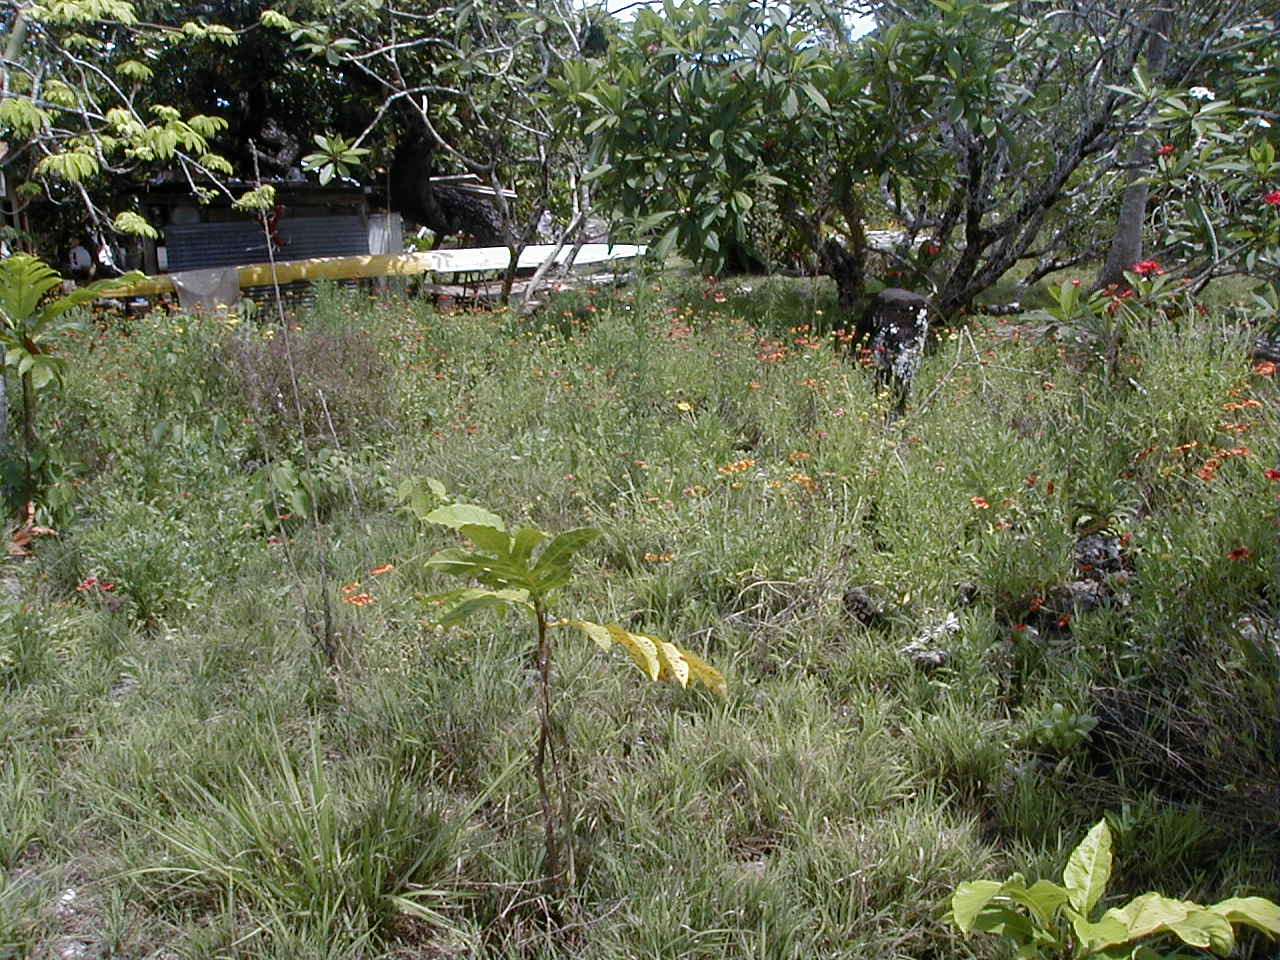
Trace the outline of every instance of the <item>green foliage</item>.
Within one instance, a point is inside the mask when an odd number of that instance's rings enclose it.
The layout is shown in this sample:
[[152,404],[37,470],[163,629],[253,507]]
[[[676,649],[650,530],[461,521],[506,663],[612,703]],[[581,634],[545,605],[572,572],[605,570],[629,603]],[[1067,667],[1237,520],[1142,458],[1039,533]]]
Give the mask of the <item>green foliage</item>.
[[[203,42],[234,46],[239,37],[225,25],[173,22],[155,8],[140,18],[134,4],[120,0],[59,0],[15,7],[4,37],[4,97],[0,102],[0,130],[10,144],[5,160],[7,175],[16,181],[45,179],[51,205],[65,204],[66,185],[75,185],[77,198],[91,206],[93,223],[102,221],[105,206],[116,202],[120,184],[155,166],[176,166],[195,179],[227,166],[210,148],[210,139],[228,126],[224,119],[181,110],[164,100],[180,98],[170,70],[157,74],[157,63],[171,48]],[[137,221],[126,221],[123,232],[143,233]],[[48,236],[38,231],[41,242],[63,242],[66,237]],[[41,197],[35,198],[35,211],[47,212]]]
[[589,174],[621,214],[635,218],[635,229],[642,234],[660,231],[654,254],[660,258],[674,248],[697,262],[720,268],[734,248],[748,245],[754,197],[766,188],[788,186],[801,190],[815,178],[818,165],[829,160],[827,134],[840,127],[848,144],[861,142],[858,117],[867,104],[840,85],[850,78],[833,67],[828,46],[816,41],[807,5],[787,14],[755,4],[733,3],[716,6],[690,2],[666,5],[662,14],[641,8],[630,30],[611,51],[610,70],[580,68],[556,82],[556,89],[581,110],[583,133],[591,139],[594,167]]
[[24,377],[29,376],[38,390],[62,377],[63,361],[53,353],[52,347],[60,335],[80,327],[77,319],[69,315],[73,310],[93,302],[121,284],[134,282],[144,276],[138,272],[81,286],[61,297],[48,297],[62,282],[61,277],[45,263],[27,254],[16,254],[0,261],[0,342],[5,350],[5,365]]
[[1102,957],[1135,960],[1175,960],[1189,956],[1178,949],[1164,953],[1150,947],[1148,940],[1175,937],[1183,944],[1225,957],[1235,948],[1234,925],[1247,925],[1273,936],[1280,935],[1280,906],[1262,897],[1231,898],[1207,907],[1153,893],[1140,895],[1123,906],[1110,908],[1094,921],[1090,919],[1103,896],[1112,871],[1111,832],[1106,820],[1099,821],[1072,853],[1063,874],[1063,885],[1042,879],[1028,886],[1022,875],[1014,873],[1007,881],[972,881],[960,885],[952,896],[950,919],[966,936],[974,930],[1009,937],[1018,947],[1018,957]]
[[[1177,90],[1159,99],[1156,126],[1161,142],[1151,188],[1160,193],[1165,244],[1191,264],[1198,279],[1242,269],[1252,275],[1261,266],[1280,264],[1280,168],[1274,129],[1257,112],[1258,99],[1264,88],[1247,75],[1233,78],[1241,83],[1236,101],[1216,98],[1207,88],[1195,88],[1204,97]],[[1270,43],[1263,40],[1250,68],[1274,74],[1276,55]],[[1243,48],[1259,42],[1259,23],[1239,37]]]
[[159,231],[148,223],[143,217],[132,211],[123,211],[118,214],[113,222],[115,229],[122,233],[142,236],[154,239],[160,238]]
[[1037,723],[1033,733],[1036,742],[1064,756],[1073,751],[1086,741],[1098,722],[1097,716],[1076,713],[1059,702],[1055,702],[1045,716]]
[[321,185],[328,184],[335,175],[342,179],[349,179],[352,171],[370,151],[366,148],[356,147],[337,134],[329,136],[318,134],[312,138],[320,150],[302,157],[303,169],[318,174]]
[[59,339],[80,328],[79,321],[71,311],[90,303],[121,282],[132,282],[143,276],[135,271],[120,278],[88,284],[60,297],[52,297],[51,293],[62,284],[61,277],[45,263],[27,254],[17,254],[0,261],[0,346],[4,351],[4,368],[13,372],[21,381],[23,388],[22,420],[26,478],[25,488],[19,492],[20,503],[34,497],[32,459],[37,456],[35,423],[37,394],[53,385],[62,385],[65,361],[54,352]]

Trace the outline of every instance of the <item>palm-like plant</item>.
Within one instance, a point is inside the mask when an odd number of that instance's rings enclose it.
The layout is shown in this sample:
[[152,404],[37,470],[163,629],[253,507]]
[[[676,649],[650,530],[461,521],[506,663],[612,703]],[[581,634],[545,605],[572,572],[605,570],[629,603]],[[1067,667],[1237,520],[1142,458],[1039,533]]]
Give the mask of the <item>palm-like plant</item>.
[[[80,326],[80,321],[71,311],[105,295],[109,290],[142,278],[143,274],[135,271],[121,277],[97,281],[80,287],[68,294],[55,298],[47,296],[63,282],[61,276],[40,259],[26,254],[16,254],[0,261],[0,346],[4,351],[3,373],[11,370],[20,378],[23,398],[22,415],[23,451],[28,463],[27,483],[30,487],[30,457],[36,442],[34,423],[37,393],[53,383],[61,385],[65,360],[53,353],[56,337]],[[0,437],[0,445],[6,444],[7,437]]]

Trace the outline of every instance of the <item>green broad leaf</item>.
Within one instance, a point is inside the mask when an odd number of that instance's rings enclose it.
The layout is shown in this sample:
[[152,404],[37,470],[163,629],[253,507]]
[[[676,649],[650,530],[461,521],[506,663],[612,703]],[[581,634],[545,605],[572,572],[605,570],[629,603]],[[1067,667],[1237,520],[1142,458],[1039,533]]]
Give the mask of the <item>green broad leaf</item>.
[[533,550],[546,539],[546,534],[539,530],[532,528],[520,528],[512,539],[511,555],[514,562],[526,567]]
[[1005,883],[1001,891],[1001,896],[1009,899],[1031,911],[1041,926],[1047,928],[1051,926],[1057,913],[1067,902],[1067,891],[1059,885],[1043,878],[1028,888],[1021,874],[1015,873]]
[[467,504],[450,504],[436,508],[423,518],[424,522],[441,525],[459,531],[464,525],[477,526],[486,526],[505,534],[505,524],[499,516],[479,506]]
[[51,119],[49,113],[39,107],[27,97],[14,97],[0,101],[0,128],[8,128],[21,136],[28,137],[50,125]]
[[533,579],[538,580],[567,573],[573,557],[581,549],[602,535],[603,531],[597,528],[585,527],[567,531],[556,536],[542,551],[532,571]]
[[103,279],[78,287],[69,294],[45,306],[40,315],[40,323],[42,324],[76,307],[82,306],[100,298],[115,295],[118,290],[145,279],[146,275],[140,271],[134,270],[117,277]]
[[490,556],[471,552],[458,548],[447,548],[436,553],[425,562],[425,566],[431,571],[460,576],[485,576],[493,573],[496,561]]
[[150,79],[154,74],[150,67],[136,60],[131,59],[123,61],[116,66],[116,72],[122,76],[132,79],[143,81]]
[[38,176],[50,174],[73,183],[79,183],[91,177],[99,171],[99,165],[95,156],[84,153],[74,151],[66,153],[56,154],[45,157],[36,164],[33,172]]
[[1213,261],[1217,262],[1221,259],[1216,231],[1213,223],[1204,207],[1195,198],[1189,198],[1188,207],[1193,218],[1197,219],[1204,228],[1209,238],[1212,252]]
[[784,116],[790,119],[794,118],[799,112],[799,106],[798,99],[794,90],[789,88],[784,98],[782,105],[782,109]]
[[665,260],[675,248],[679,237],[679,225],[668,229],[650,249],[650,255],[659,262]]
[[33,363],[31,371],[31,380],[33,387],[37,390],[41,390],[56,379],[56,370],[47,364],[37,363]]
[[807,82],[802,85],[803,91],[818,109],[824,113],[830,113],[830,106],[825,96],[811,83]]
[[1106,943],[1099,942],[1098,946],[1107,946],[1145,937],[1162,930],[1171,929],[1173,925],[1184,921],[1196,905],[1163,896],[1153,892],[1136,897],[1122,907],[1110,909],[1103,916],[1102,921],[1115,920],[1124,930]]
[[36,310],[45,294],[57,287],[61,281],[57,273],[41,260],[27,254],[15,254],[0,262],[0,323],[7,325],[24,325]]
[[531,609],[526,591],[518,590],[500,590],[496,591],[468,588],[435,595],[427,598],[427,603],[440,603],[444,610],[436,622],[444,626],[454,626],[462,622],[475,613],[500,607],[519,607]]
[[1280,906],[1268,899],[1260,897],[1230,898],[1206,908],[1223,917],[1231,924],[1244,924],[1275,936],[1280,935]]
[[510,559],[512,542],[510,536],[503,531],[488,525],[467,523],[458,528],[459,532],[481,549],[498,555],[504,559]]
[[[1006,907],[995,905],[988,905],[975,919],[972,929],[981,932],[1010,937],[1017,943],[1025,947],[1036,943],[1038,939],[1038,931],[1032,922],[1024,915]],[[1039,958],[1039,952],[1033,952],[1026,955]]]
[[1112,851],[1111,835],[1105,819],[1100,821],[1092,828],[1078,847],[1071,854],[1063,876],[1069,902],[1076,911],[1086,918],[1100,899],[1110,878],[1112,866]]
[[657,227],[675,215],[675,212],[671,210],[663,210],[645,217],[638,222],[635,228],[637,233],[644,234]]
[[264,26],[284,30],[291,30],[295,26],[291,20],[285,15],[273,9],[267,9],[262,12],[258,21]]
[[1072,924],[1073,929],[1082,949],[1082,955],[1087,955],[1112,945],[1124,943],[1132,939],[1125,924],[1114,916],[1106,915],[1098,922],[1092,922],[1072,909],[1067,907],[1066,914]]
[[977,917],[992,900],[999,895],[1004,886],[1001,882],[992,880],[976,880],[962,883],[958,885],[951,899],[951,919],[962,933],[968,934],[973,928]]
[[268,211],[275,205],[275,187],[269,184],[264,184],[258,187],[248,191],[232,203],[235,208],[245,210],[252,210],[262,212]]
[[1180,922],[1169,924],[1169,929],[1188,945],[1209,950],[1224,957],[1231,953],[1235,945],[1235,939],[1231,924],[1223,917],[1209,910],[1197,906]]

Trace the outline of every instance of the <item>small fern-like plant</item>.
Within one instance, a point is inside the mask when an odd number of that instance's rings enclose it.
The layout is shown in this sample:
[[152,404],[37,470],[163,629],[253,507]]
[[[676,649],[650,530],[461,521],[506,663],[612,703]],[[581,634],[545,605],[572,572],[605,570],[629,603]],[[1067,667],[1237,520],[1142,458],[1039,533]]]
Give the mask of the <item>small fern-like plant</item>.
[[[1194,960],[1207,952],[1225,958],[1235,947],[1234,926],[1244,924],[1274,936],[1280,933],[1280,906],[1262,897],[1235,897],[1207,906],[1172,898],[1153,892],[1137,896],[1124,905],[1108,909],[1095,920],[1091,918],[1105,891],[1112,870],[1112,841],[1105,819],[1094,826],[1070,856],[1061,885],[1043,878],[1030,885],[1017,872],[1004,881],[980,880],[960,884],[952,897],[950,919],[966,936],[973,930],[1007,936],[1016,943],[1018,960],[1105,958],[1112,960]],[[1197,952],[1189,953],[1179,946],[1166,953],[1152,945],[1175,939]]]
[[554,760],[552,702],[553,629],[563,627],[577,631],[607,652],[616,644],[626,650],[634,664],[651,680],[704,686],[723,697],[727,687],[721,673],[695,654],[663,639],[630,631],[616,624],[602,624],[579,618],[553,618],[547,606],[571,580],[574,556],[603,533],[592,526],[573,529],[553,537],[530,526],[510,531],[499,516],[479,506],[451,502],[431,507],[448,497],[439,481],[427,480],[428,491],[411,482],[401,487],[401,495],[422,521],[453,529],[470,541],[471,548],[448,548],[435,553],[427,562],[428,569],[473,580],[481,586],[459,588],[428,598],[443,609],[437,621],[443,626],[456,625],[478,611],[506,608],[528,614],[536,629],[539,698],[539,731],[533,759],[544,824],[544,875],[553,891],[563,882],[556,818],[548,784],[547,758]]

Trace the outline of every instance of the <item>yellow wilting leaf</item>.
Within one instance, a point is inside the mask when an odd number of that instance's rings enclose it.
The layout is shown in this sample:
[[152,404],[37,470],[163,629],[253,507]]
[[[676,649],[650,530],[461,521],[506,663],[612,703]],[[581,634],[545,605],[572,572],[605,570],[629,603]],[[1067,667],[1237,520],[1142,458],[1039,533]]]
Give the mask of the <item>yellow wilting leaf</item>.
[[650,638],[655,641],[661,658],[662,664],[660,679],[673,680],[683,687],[687,687],[690,673],[690,668],[682,652],[672,643],[654,638]]
[[557,620],[556,625],[566,625],[575,627],[604,651],[608,652],[612,645],[610,631],[602,625],[588,621],[573,619]]
[[681,652],[688,666],[691,677],[705,686],[721,697],[727,697],[727,686],[722,674],[695,654],[683,649]]
[[645,636],[631,633],[616,624],[611,624],[607,628],[612,638],[626,648],[639,668],[655,681],[659,678],[660,670],[656,646],[652,640]]
[[721,697],[727,696],[727,686],[722,674],[695,654],[659,638],[633,633],[616,624],[603,625],[589,621],[576,619],[559,619],[552,626],[572,626],[593,641],[603,650],[608,651],[614,641],[626,648],[634,663],[653,681],[668,680],[687,688],[690,680],[700,683]]

